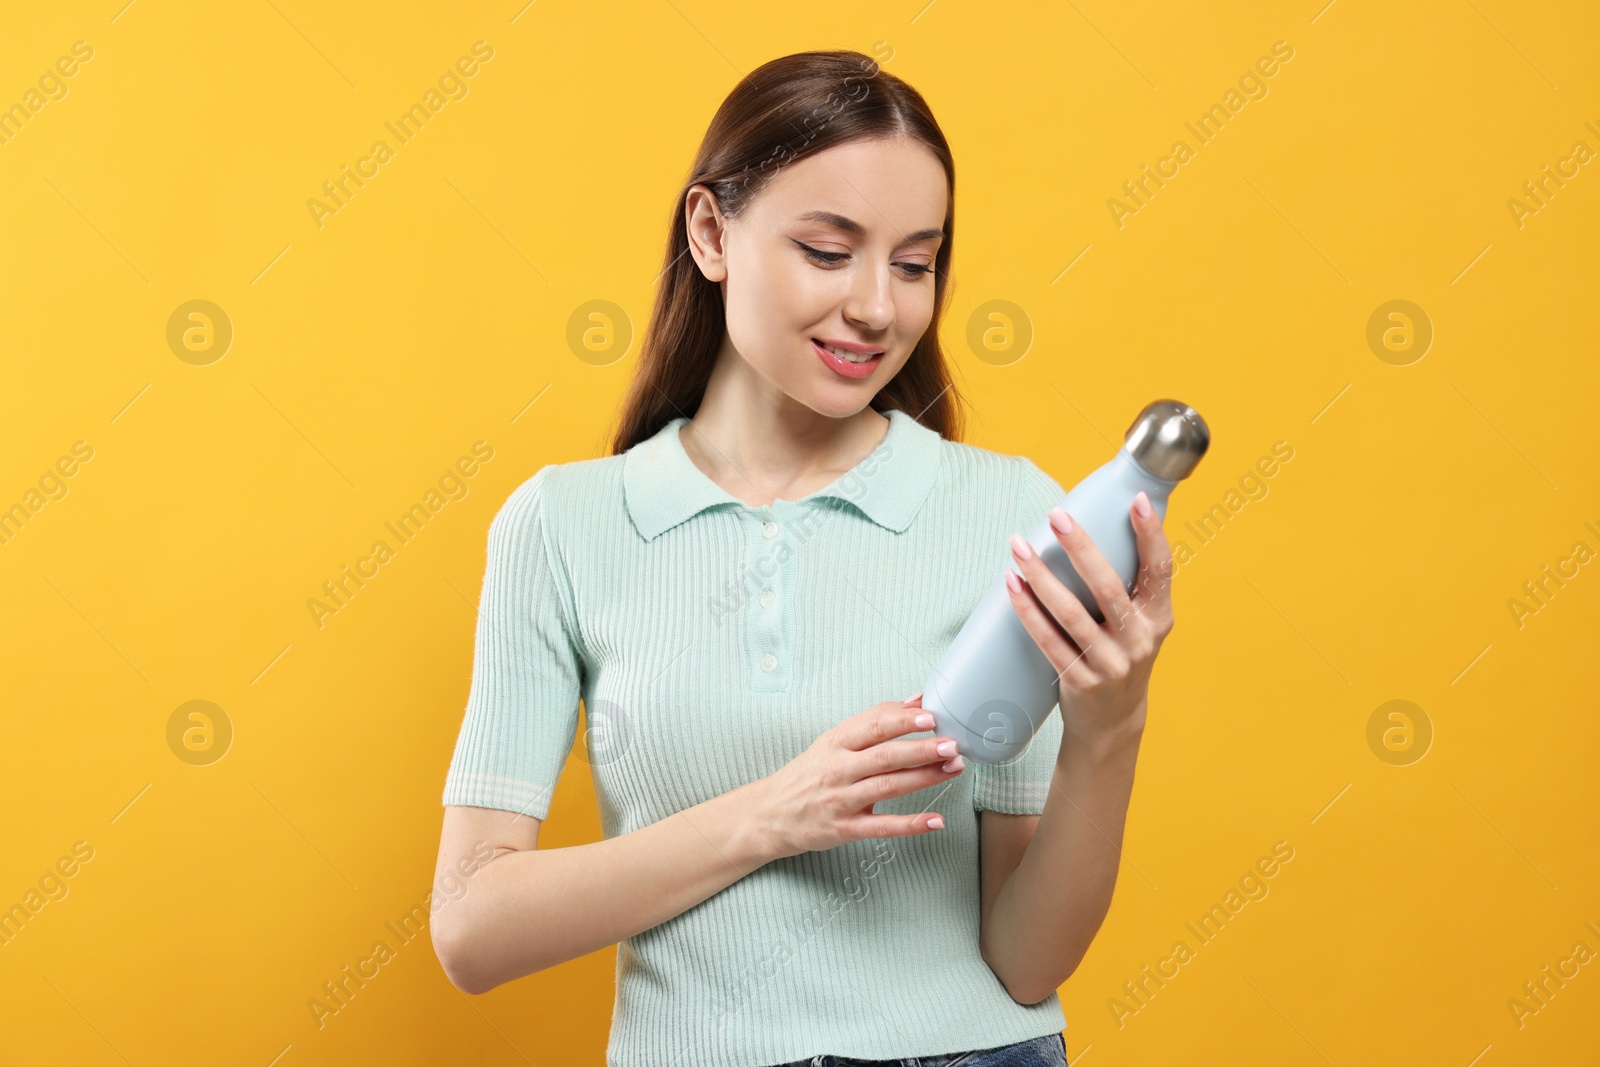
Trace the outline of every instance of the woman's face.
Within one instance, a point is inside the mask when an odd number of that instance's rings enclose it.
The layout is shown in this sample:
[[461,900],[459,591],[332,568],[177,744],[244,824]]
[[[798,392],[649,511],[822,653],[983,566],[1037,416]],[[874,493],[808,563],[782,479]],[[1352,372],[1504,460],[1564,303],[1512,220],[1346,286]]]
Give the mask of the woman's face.
[[[703,273],[722,287],[728,331],[718,360],[739,359],[781,394],[819,413],[839,418],[858,413],[898,372],[931,323],[936,285],[932,274],[948,203],[947,177],[937,157],[914,140],[898,139],[845,142],[783,167],[735,220],[725,220],[705,186],[694,186],[687,202],[691,248]],[[875,354],[868,362],[850,362],[826,350],[831,347]]]

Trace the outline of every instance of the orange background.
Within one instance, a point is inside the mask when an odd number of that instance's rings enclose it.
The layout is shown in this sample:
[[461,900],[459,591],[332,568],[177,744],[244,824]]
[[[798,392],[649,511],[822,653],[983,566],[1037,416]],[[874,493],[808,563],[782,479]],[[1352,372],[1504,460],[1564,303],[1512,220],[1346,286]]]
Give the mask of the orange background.
[[[1600,606],[1594,287],[1600,176],[1571,153],[1600,150],[1596,15],[1589,4],[1262,4],[792,5],[761,15],[734,3],[332,5],[283,0],[237,6],[112,2],[18,7],[0,32],[0,105],[40,103],[0,144],[0,313],[5,323],[0,507],[25,509],[0,546],[5,722],[0,907],[60,887],[0,948],[0,1061],[96,1063],[600,1062],[610,1023],[613,949],[470,998],[449,986],[425,937],[405,944],[386,929],[428,896],[441,816],[440,792],[465,701],[488,522],[510,491],[543,465],[601,454],[645,324],[673,194],[713,111],[742,73],[792,50],[855,47],[926,94],[957,154],[959,219],[952,314],[944,325],[978,445],[1032,457],[1068,487],[1108,459],[1137,409],[1163,395],[1193,403],[1212,426],[1213,451],[1173,498],[1168,530],[1192,550],[1175,581],[1178,625],[1158,664],[1116,896],[1103,929],[1063,993],[1075,1063],[1498,1064],[1590,1063],[1600,1042],[1600,964],[1560,961],[1600,949],[1593,657]],[[481,40],[493,56],[320,227],[308,205]],[[1155,995],[1135,1004],[1124,991],[1281,840],[1294,854]],[[586,763],[573,756],[540,843],[561,848],[600,836]],[[394,950],[376,977],[319,1028],[306,1003],[383,938]],[[1293,52],[1207,144],[1187,130],[1280,42]],[[408,544],[385,536],[479,441],[493,450]],[[396,549],[348,603],[318,621],[307,604],[382,538]],[[577,351],[567,341],[573,312],[598,299],[620,308],[615,352]],[[1182,138],[1193,154],[1131,214],[1107,206]],[[1550,565],[1569,575],[1520,618],[1510,603]],[[1570,975],[1536,1011],[1523,987],[1550,966]],[[1182,531],[1219,503],[1227,521],[1203,544]],[[1268,478],[1250,474],[1279,441],[1293,452]],[[1523,187],[1566,166],[1536,212]]]

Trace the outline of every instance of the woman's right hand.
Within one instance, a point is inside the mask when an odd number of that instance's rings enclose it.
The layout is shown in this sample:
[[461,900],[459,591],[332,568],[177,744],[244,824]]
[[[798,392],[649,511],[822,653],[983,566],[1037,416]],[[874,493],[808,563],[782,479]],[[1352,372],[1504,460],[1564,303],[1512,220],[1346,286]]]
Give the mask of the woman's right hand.
[[943,736],[896,740],[904,734],[933,728],[933,715],[921,709],[920,692],[909,701],[889,701],[852,716],[820,735],[806,751],[773,774],[758,780],[759,813],[775,859],[828,848],[870,837],[900,837],[931,832],[943,826],[943,819],[936,811],[905,815],[874,814],[873,804],[947,781],[960,773],[964,765],[954,740]]

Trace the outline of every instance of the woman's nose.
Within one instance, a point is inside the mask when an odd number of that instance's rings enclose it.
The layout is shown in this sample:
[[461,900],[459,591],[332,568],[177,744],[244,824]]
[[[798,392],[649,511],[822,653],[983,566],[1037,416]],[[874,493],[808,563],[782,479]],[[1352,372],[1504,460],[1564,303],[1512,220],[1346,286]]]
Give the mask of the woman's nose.
[[889,267],[878,269],[864,269],[857,271],[852,279],[850,297],[844,310],[847,318],[859,323],[865,328],[874,331],[886,330],[894,321],[894,308]]

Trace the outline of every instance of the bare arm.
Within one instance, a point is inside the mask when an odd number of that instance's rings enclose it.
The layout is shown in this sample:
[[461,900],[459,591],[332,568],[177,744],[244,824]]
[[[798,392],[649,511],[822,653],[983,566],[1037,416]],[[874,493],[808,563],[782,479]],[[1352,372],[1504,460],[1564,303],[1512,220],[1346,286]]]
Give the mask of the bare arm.
[[476,843],[487,841],[495,856],[466,877],[466,891],[437,910],[431,925],[434,948],[451,982],[466,993],[482,994],[504,983],[616,943],[677,916],[765,864],[770,859],[747,812],[749,786],[744,786],[627,834],[584,845],[537,850],[541,820],[503,810],[447,805],[436,871],[436,884],[456,871],[471,869]]
[[1081,744],[1064,739],[1042,816],[1024,816],[984,812],[980,825],[982,915],[980,941],[981,954],[1015,1001],[1030,1005],[1049,997],[1077,968],[1107,914],[1115,886],[1141,731],[1132,731],[1098,745]]
[[1035,835],[1041,815],[1008,813],[991,810],[979,810],[978,815],[980,886],[980,953],[993,970],[995,965],[989,961],[988,943],[991,926],[990,916],[999,893],[1019,864]]
[[[936,811],[905,815],[875,814],[873,804],[944,782],[963,768],[950,738],[903,736],[933,726],[933,716],[908,700],[881,704],[842,721],[778,771],[634,831],[594,843],[555,849],[537,849],[541,820],[496,809],[447,805],[435,883],[452,887],[451,898],[433,913],[431,928],[435,950],[452,984],[467,993],[483,993],[504,983],[603,948],[670,920],[774,859],[833,848],[847,841],[935,832],[943,825]],[[457,873],[464,875],[465,888],[458,893]]]
[[1098,603],[1104,620],[1099,623],[1020,535],[1012,536],[1012,553],[1019,569],[1006,578],[1017,614],[1057,672],[1063,733],[1044,810],[1033,827],[1018,822],[998,826],[994,843],[979,843],[984,887],[979,951],[1015,1001],[1029,1005],[1045,999],[1076,969],[1108,911],[1114,888],[1139,747],[1148,713],[1148,685],[1154,659],[1174,623],[1170,589],[1174,565],[1159,515],[1141,490],[1129,511],[1141,559],[1133,594],[1085,532],[1057,507],[1049,512],[1055,536]]

